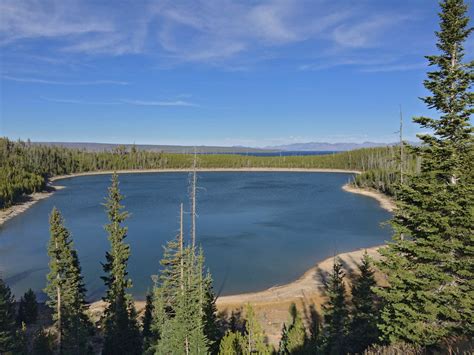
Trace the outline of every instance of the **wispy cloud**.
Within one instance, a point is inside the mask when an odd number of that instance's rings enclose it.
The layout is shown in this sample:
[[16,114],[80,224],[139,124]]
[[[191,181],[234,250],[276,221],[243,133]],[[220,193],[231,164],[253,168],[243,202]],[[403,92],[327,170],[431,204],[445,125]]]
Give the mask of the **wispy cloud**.
[[367,10],[366,4],[359,2],[348,3],[325,0],[307,0],[293,1],[277,0],[242,2],[227,0],[212,1],[208,0],[164,0],[160,1],[144,0],[139,2],[123,0],[116,7],[104,2],[81,0],[3,0],[0,4],[0,46],[12,46],[20,43],[25,49],[35,40],[47,40],[46,44],[51,51],[60,55],[72,56],[80,54],[95,55],[109,55],[144,54],[153,56],[165,65],[169,63],[198,62],[230,68],[247,68],[247,61],[269,60],[280,48],[311,41],[319,52],[326,52],[327,63],[338,59],[342,53],[350,53],[365,48],[389,47],[386,38],[389,32],[415,17],[395,11],[375,14]]
[[0,44],[8,44],[22,39],[43,38],[50,38],[72,36],[77,36],[94,33],[107,33],[113,31],[113,24],[106,18],[99,18],[93,13],[86,11],[78,2],[74,1],[48,0],[44,1],[24,0],[3,0],[0,4]]
[[45,97],[41,97],[42,100],[50,102],[67,104],[71,104],[92,105],[117,105],[122,103],[120,102],[107,102],[91,101],[79,99],[69,99],[57,98]]
[[126,99],[107,101],[94,101],[81,99],[61,98],[45,97],[41,97],[41,100],[55,103],[68,104],[91,105],[121,105],[126,104],[140,106],[147,106],[170,107],[200,107],[200,105],[187,101],[181,99],[173,100],[144,100]]
[[409,71],[413,70],[426,69],[427,65],[426,63],[414,63],[412,64],[400,64],[388,65],[374,66],[365,68],[361,68],[360,71],[370,73],[388,72],[403,71]]
[[172,106],[181,107],[199,107],[199,105],[187,101],[181,100],[159,101],[137,100],[131,100],[125,99],[120,101],[127,104],[142,106],[167,106],[174,107]]
[[41,84],[54,85],[77,85],[81,86],[90,85],[128,85],[129,83],[125,81],[107,80],[78,81],[61,81],[42,79],[36,78],[14,77],[6,75],[2,75],[1,79],[18,82],[27,83]]

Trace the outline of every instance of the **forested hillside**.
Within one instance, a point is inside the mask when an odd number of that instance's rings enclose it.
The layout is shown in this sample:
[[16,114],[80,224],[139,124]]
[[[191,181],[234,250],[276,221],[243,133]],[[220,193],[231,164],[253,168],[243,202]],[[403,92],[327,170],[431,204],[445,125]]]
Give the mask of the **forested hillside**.
[[[111,151],[95,152],[59,147],[35,145],[20,141],[15,142],[5,138],[0,138],[0,208],[7,207],[18,201],[22,195],[40,191],[45,188],[48,178],[59,175],[106,170],[145,169],[184,169],[192,167],[194,158],[193,154],[182,154],[150,152],[121,146]],[[198,167],[205,168],[318,168],[356,170],[365,172],[356,179],[358,186],[375,188],[383,192],[393,194],[393,186],[400,180],[400,148],[395,146],[389,147],[369,148],[327,155],[267,157],[221,154],[210,154],[198,155]],[[411,155],[404,158],[404,170],[409,173],[415,169],[415,160]]]

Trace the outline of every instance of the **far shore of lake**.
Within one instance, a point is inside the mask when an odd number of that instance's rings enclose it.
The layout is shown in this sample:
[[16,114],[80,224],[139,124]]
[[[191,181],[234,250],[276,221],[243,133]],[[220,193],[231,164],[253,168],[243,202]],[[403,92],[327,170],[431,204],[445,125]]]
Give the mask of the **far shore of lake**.
[[[103,170],[64,175],[59,175],[51,178],[48,183],[48,187],[47,191],[37,192],[27,196],[20,202],[0,211],[0,227],[7,221],[22,213],[39,201],[52,195],[55,191],[63,188],[63,186],[56,185],[53,183],[59,180],[83,176],[98,175],[108,175],[115,172],[111,170]],[[355,170],[331,169],[279,168],[203,168],[195,170],[198,172],[308,172],[341,173],[345,173],[360,174],[360,172]],[[115,171],[119,174],[152,173],[166,173],[191,172],[193,169],[146,169],[142,170],[123,170]]]

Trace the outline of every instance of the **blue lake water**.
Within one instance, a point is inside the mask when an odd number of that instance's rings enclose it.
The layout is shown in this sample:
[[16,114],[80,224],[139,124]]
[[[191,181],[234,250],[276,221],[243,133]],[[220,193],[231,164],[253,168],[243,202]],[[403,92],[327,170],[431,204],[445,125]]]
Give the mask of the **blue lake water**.
[[[295,280],[318,261],[338,253],[381,244],[390,238],[390,229],[380,224],[390,218],[390,214],[380,208],[377,201],[367,197],[345,192],[340,187],[351,178],[351,174],[278,172],[214,172],[198,174],[198,199],[197,240],[204,249],[207,265],[213,275],[215,290],[223,295],[260,290]],[[54,206],[60,209],[72,234],[79,256],[91,300],[100,298],[104,292],[101,263],[109,244],[103,226],[107,221],[103,204],[110,181],[110,174],[79,177],[57,181],[66,188],[59,190],[49,198],[40,201],[25,212],[4,224],[0,231],[0,273],[18,297],[29,287],[40,293],[44,287],[48,264],[47,247],[49,236],[48,215]],[[163,243],[175,236],[178,230],[179,204],[185,202],[185,210],[189,211],[188,186],[188,173],[144,173],[140,174],[120,174],[121,190],[125,197],[123,203],[131,214],[127,222],[129,229],[127,240],[131,247],[129,272],[134,284],[132,292],[140,300],[151,285],[150,275],[158,273]],[[189,236],[189,213],[185,217],[186,236]]]

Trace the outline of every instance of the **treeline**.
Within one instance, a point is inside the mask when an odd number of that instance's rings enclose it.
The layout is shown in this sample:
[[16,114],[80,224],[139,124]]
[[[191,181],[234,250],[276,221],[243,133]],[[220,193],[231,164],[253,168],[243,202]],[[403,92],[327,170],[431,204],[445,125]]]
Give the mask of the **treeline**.
[[[96,152],[58,147],[34,145],[27,142],[15,142],[0,137],[0,208],[7,207],[20,200],[23,195],[44,190],[49,178],[59,175],[108,170],[161,169],[188,169],[193,166],[194,156],[190,154],[180,154],[149,152],[121,146],[112,151]],[[383,192],[393,194],[394,187],[399,181],[399,146],[370,148],[327,155],[302,156],[263,157],[225,154],[207,154],[199,155],[199,168],[315,168],[357,170],[365,173],[356,177],[356,185],[374,188]],[[404,160],[404,168],[407,173],[412,172],[416,166],[413,156],[408,154]]]

